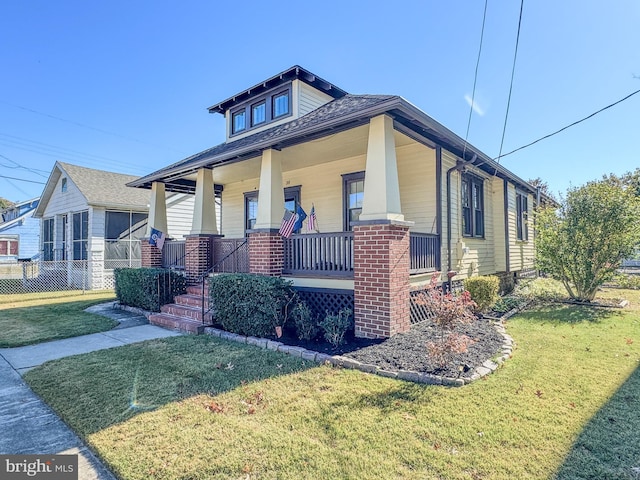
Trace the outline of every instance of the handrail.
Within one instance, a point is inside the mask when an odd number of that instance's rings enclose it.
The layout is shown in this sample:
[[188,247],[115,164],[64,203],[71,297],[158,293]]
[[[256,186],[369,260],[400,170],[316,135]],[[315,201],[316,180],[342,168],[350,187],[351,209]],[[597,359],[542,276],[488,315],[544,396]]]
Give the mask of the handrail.
[[204,303],[205,291],[205,278],[211,273],[221,264],[228,258],[239,250],[243,246],[247,243],[248,239],[246,237],[237,247],[226,255],[221,259],[214,264],[208,269],[198,277],[200,282],[202,283],[201,306],[202,319],[202,323],[205,324],[205,314],[210,312],[213,308],[211,304],[205,313]]

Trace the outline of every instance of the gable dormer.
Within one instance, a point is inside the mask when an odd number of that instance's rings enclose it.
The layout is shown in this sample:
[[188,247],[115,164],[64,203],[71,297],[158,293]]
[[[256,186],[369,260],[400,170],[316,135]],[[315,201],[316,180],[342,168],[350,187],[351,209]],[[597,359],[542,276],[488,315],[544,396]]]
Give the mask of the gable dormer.
[[335,99],[345,96],[348,93],[299,66],[294,66],[289,69],[225,100],[209,108],[209,113],[219,113],[224,115],[226,120],[226,141],[230,142],[272,127],[298,118]]

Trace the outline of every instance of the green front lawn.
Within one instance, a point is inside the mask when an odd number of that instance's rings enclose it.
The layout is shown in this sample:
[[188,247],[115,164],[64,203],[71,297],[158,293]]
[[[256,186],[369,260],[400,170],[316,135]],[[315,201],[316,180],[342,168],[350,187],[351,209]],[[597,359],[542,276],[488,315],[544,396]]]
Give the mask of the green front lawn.
[[73,291],[38,294],[10,295],[0,295],[0,348],[21,346],[104,331],[108,330],[117,325],[115,321],[99,315],[83,312],[87,307],[116,299],[113,291],[84,293]]
[[[640,309],[633,306],[621,312],[570,306],[553,306],[529,311],[508,321],[508,331],[518,343],[512,359],[487,379],[459,388],[418,385],[353,371],[309,364],[275,353],[203,336],[177,337],[118,348],[52,362],[29,372],[24,378],[98,453],[121,479],[265,479],[550,479],[635,479],[634,468],[640,465]],[[616,290],[612,295],[624,296],[639,305],[640,293]]]

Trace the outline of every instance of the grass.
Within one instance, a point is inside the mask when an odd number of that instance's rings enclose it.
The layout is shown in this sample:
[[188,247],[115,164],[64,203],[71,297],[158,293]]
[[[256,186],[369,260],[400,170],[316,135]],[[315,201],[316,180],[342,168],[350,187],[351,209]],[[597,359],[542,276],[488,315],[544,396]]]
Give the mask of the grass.
[[0,296],[0,348],[15,347],[109,330],[118,323],[99,315],[83,312],[83,310],[92,305],[115,299],[114,293],[110,291],[83,293],[76,291],[70,292],[50,292],[42,294],[4,295]]
[[[121,479],[265,479],[314,479],[318,478],[395,479],[635,479],[634,467],[640,467],[640,309],[636,306],[620,311],[564,305],[538,308],[515,317],[508,322],[508,330],[518,343],[512,359],[487,379],[459,389],[419,385],[352,371],[308,364],[276,353],[205,337],[175,337],[51,362],[29,372],[25,378],[98,453]],[[615,290],[612,295],[627,297],[634,306],[640,304],[640,292]]]

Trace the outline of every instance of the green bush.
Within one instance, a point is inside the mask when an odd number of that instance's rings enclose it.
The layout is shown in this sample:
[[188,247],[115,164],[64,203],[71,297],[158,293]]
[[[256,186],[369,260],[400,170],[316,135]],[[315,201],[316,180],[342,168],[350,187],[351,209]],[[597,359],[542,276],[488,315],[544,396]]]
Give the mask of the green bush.
[[209,279],[211,301],[214,306],[217,320],[227,331],[243,335],[266,337],[274,335],[276,326],[284,326],[290,313],[289,308],[297,297],[291,286],[291,282],[278,277],[239,273],[237,274],[223,274],[214,276]]
[[540,302],[557,301],[567,299],[567,292],[562,283],[559,281],[549,278],[539,278],[529,281],[521,281],[516,287],[514,291],[514,295],[525,298],[528,300]]
[[183,275],[167,269],[153,268],[118,268],[114,270],[116,295],[120,303],[150,311],[156,312],[160,311],[160,306],[173,302],[175,296],[186,292],[186,279]]
[[320,326],[324,333],[324,339],[335,347],[336,347],[344,343],[344,337],[347,331],[352,328],[354,324],[351,309],[342,309],[336,314],[332,314],[328,312],[324,320],[320,322]]
[[640,275],[617,274],[613,279],[613,283],[620,288],[627,289],[640,289]]
[[484,276],[472,277],[464,280],[464,286],[467,291],[469,291],[471,298],[477,305],[477,310],[482,312],[487,310],[493,306],[498,299],[498,293],[500,285],[500,281],[498,277],[490,275],[492,276]]
[[297,337],[302,340],[312,341],[318,336],[320,330],[314,314],[305,302],[298,302],[292,313],[295,325]]

